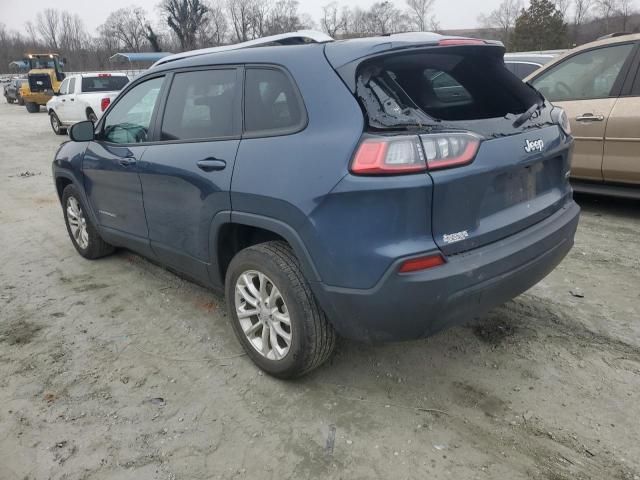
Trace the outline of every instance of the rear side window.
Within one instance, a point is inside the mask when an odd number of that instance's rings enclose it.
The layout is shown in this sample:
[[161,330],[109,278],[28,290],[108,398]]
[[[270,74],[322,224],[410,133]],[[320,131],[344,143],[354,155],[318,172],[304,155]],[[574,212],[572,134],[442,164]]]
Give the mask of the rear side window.
[[82,92],[89,93],[93,92],[116,91],[121,90],[128,82],[128,78],[125,76],[113,76],[103,75],[105,76],[87,77],[82,77]]
[[535,71],[541,66],[533,63],[519,62],[505,62],[507,69],[514,73],[518,78],[523,79],[525,78]]
[[292,133],[303,128],[306,118],[299,92],[288,76],[281,70],[269,68],[247,68],[245,78],[245,131],[249,133],[270,135]]
[[387,56],[363,63],[357,71],[357,95],[368,117],[369,126],[373,128],[399,128],[409,126],[420,126],[438,120],[461,121],[504,117],[509,114],[520,114],[540,100],[537,93],[509,72],[504,63],[501,49],[489,47],[480,47],[473,49],[459,49],[454,53],[440,53],[436,50]]
[[76,78],[74,77],[70,79],[68,87],[68,93],[71,94],[75,93],[75,86]]
[[239,135],[238,126],[239,107],[237,100],[238,91],[237,78],[237,71],[233,69],[215,69],[181,73],[177,73],[174,77],[167,101],[161,129],[161,140],[182,140],[229,137]]

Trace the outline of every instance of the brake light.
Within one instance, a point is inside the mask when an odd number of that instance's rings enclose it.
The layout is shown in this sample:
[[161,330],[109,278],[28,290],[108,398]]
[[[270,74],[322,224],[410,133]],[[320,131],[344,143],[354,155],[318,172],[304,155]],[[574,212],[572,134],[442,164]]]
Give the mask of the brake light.
[[109,97],[105,97],[101,99],[101,111],[103,111],[103,112],[107,109],[110,104],[111,99]]
[[111,77],[111,74],[107,73],[102,73],[97,75],[99,76],[97,77]]
[[410,259],[402,263],[399,269],[399,273],[409,273],[419,271],[436,267],[442,265],[446,263],[443,257],[439,254],[438,254]]
[[395,137],[375,137],[365,138],[361,143],[353,159],[351,166],[351,172],[357,174],[399,174],[426,171],[426,163],[418,136],[397,136]]
[[479,148],[480,142],[480,138],[473,134],[461,132],[459,133],[425,134],[420,136],[426,159],[426,163],[429,170],[434,170],[455,167],[465,165],[471,163],[474,159]]
[[486,43],[484,40],[467,38],[453,38],[451,39],[444,39],[439,41],[438,44],[440,46],[449,46],[470,45],[485,45]]

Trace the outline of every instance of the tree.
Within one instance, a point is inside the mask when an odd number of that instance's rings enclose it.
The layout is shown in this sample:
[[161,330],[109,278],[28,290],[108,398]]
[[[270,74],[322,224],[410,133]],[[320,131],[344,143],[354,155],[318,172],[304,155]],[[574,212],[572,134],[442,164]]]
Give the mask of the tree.
[[89,36],[85,29],[84,24],[78,14],[72,14],[66,11],[63,11],[60,16],[60,48],[67,52],[72,52],[81,50],[85,48],[89,40]]
[[47,47],[57,50],[59,49],[60,23],[60,14],[57,10],[49,8],[41,12],[38,12],[36,18],[36,28]]
[[201,31],[204,24],[207,20],[207,15],[209,10],[202,0],[162,0],[161,8],[169,28],[174,32],[180,43],[180,47],[184,50],[190,50],[196,47],[197,34]]
[[622,23],[622,31],[626,31],[629,19],[635,12],[634,0],[619,0],[619,3],[617,11],[618,15],[621,17]]
[[596,7],[599,13],[599,15],[604,21],[604,27],[605,33],[609,33],[610,26],[610,22],[611,18],[615,15],[619,8],[619,0],[596,0]]
[[208,4],[209,13],[208,14],[207,20],[203,25],[202,29],[199,35],[201,44],[209,46],[218,46],[224,44],[228,35],[229,26],[225,12],[221,4],[217,2]]
[[435,0],[406,0],[408,8],[408,15],[413,26],[419,31],[428,31],[437,29],[435,18],[431,13],[435,2]]
[[591,8],[593,4],[593,0],[574,0],[573,11],[573,41],[576,42],[580,34],[582,25],[584,25],[590,17],[591,13]]
[[529,8],[523,11],[521,15],[517,18],[513,36],[513,50],[518,51],[545,50],[563,48],[567,46],[567,26],[564,21],[561,13],[550,0],[531,0]]
[[322,17],[320,22],[323,30],[330,36],[335,38],[341,32],[346,32],[348,24],[348,8],[344,8],[340,13],[337,2],[332,2],[322,7]]
[[553,2],[557,9],[558,10],[559,10],[562,15],[563,19],[567,19],[568,10],[571,5],[571,0],[554,0]]
[[480,15],[478,19],[480,24],[487,28],[496,28],[500,30],[500,38],[508,49],[510,46],[511,34],[514,28],[516,20],[520,14],[523,8],[523,0],[503,0],[496,10],[492,11],[487,15]]
[[147,47],[148,43],[147,32],[148,34],[146,15],[143,9],[136,7],[128,7],[119,9],[109,14],[104,24],[99,28],[103,31],[104,35],[111,36],[117,40],[121,48],[133,52],[139,52],[143,50]]

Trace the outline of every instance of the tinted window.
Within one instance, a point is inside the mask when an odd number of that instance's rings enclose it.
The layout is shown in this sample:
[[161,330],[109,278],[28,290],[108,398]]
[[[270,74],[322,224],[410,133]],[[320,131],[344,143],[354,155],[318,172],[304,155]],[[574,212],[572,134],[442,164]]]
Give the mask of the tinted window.
[[76,80],[74,76],[73,78],[70,79],[67,91],[69,94],[75,93],[75,84]]
[[518,74],[519,78],[523,79],[530,75],[532,73],[540,68],[542,66],[528,63],[524,63],[519,65]]
[[303,108],[296,88],[286,74],[280,70],[260,68],[250,68],[246,70],[245,103],[245,131],[250,132],[277,133],[297,130],[302,127],[304,120]]
[[238,118],[236,96],[238,92],[236,70],[206,70],[200,71],[181,73],[175,75],[172,83],[163,118],[161,140],[182,140],[206,138],[227,137],[240,134],[236,127]]
[[151,119],[163,81],[163,76],[149,80],[137,85],[126,93],[114,106],[105,119],[102,132],[102,139],[115,143],[137,143],[146,141]]
[[560,101],[605,98],[611,95],[614,84],[619,75],[626,60],[633,48],[633,43],[601,48],[581,53],[567,59],[551,68],[531,82],[539,90],[551,101]]
[[99,76],[95,77],[82,77],[82,92],[92,92],[115,91],[121,90],[128,82],[128,78],[124,76]]

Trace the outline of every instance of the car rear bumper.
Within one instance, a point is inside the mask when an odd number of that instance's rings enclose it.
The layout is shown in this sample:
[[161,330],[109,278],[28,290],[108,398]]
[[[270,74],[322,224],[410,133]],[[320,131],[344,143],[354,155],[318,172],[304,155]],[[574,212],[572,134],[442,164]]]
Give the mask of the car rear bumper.
[[558,265],[572,247],[581,209],[571,199],[565,206],[546,219],[516,234],[486,246],[448,257],[445,265],[424,271],[408,274],[397,274],[398,266],[405,259],[399,259],[374,288],[363,290],[323,286],[316,289],[319,300],[339,334],[345,337],[369,342],[409,340],[424,337],[479,316],[522,293],[540,281]]

